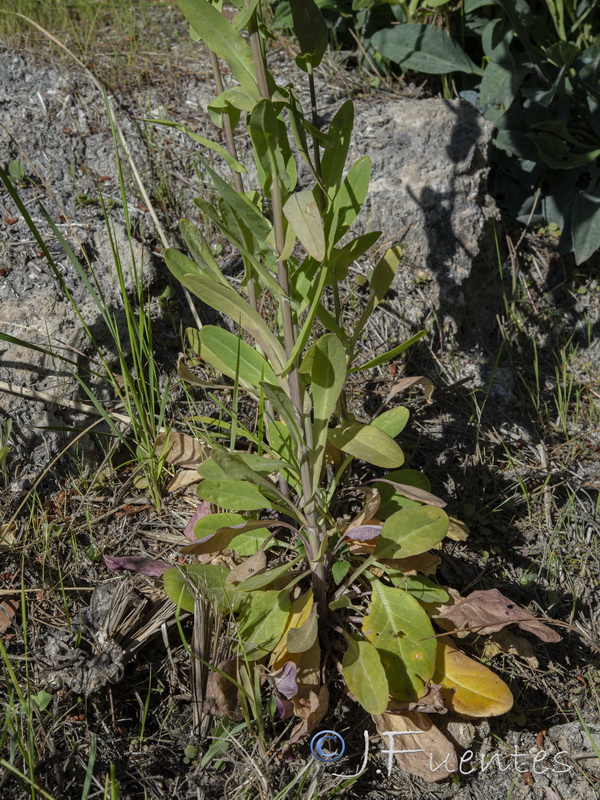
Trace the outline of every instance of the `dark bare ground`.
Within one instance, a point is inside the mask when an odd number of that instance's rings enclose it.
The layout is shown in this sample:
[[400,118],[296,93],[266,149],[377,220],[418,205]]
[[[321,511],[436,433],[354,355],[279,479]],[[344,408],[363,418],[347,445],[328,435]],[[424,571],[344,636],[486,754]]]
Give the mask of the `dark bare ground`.
[[[444,547],[441,579],[461,592],[496,587],[521,605],[561,623],[562,644],[534,644],[537,667],[513,655],[495,655],[490,663],[510,685],[516,700],[512,713],[454,733],[477,753],[503,752],[505,771],[492,768],[430,786],[395,769],[390,778],[371,722],[343,695],[337,678],[331,678],[332,707],[327,726],[345,736],[348,755],[334,770],[349,775],[360,767],[366,729],[372,736],[367,772],[345,791],[327,768],[312,761],[307,745],[297,747],[290,762],[280,756],[287,725],[266,717],[267,741],[273,743],[272,753],[248,730],[239,731],[226,753],[201,768],[201,760],[213,740],[194,737],[189,650],[192,620],[170,618],[123,663],[116,681],[86,696],[84,688],[53,689],[53,673],[74,668],[71,661],[48,663],[47,645],[58,630],[66,645],[94,655],[106,646],[92,628],[76,642],[93,590],[111,582],[130,585],[148,612],[158,614],[162,600],[159,583],[149,578],[114,577],[105,569],[101,554],[145,554],[175,562],[183,528],[193,508],[193,496],[166,495],[160,514],[153,510],[144,492],[133,487],[131,470],[116,457],[102,465],[104,439],[98,435],[85,461],[71,450],[44,478],[16,520],[15,545],[1,553],[3,596],[20,604],[18,613],[1,638],[26,701],[25,708],[4,668],[2,756],[58,800],[81,797],[87,771],[94,774],[88,797],[112,797],[105,787],[112,770],[122,798],[275,798],[310,761],[313,765],[299,797],[499,799],[584,800],[598,796],[600,765],[577,717],[578,712],[598,741],[600,732],[598,489],[600,478],[598,310],[600,303],[597,263],[579,269],[555,254],[552,241],[527,237],[514,253],[508,232],[498,275],[499,317],[484,341],[466,317],[451,340],[441,326],[399,366],[400,374],[426,374],[438,387],[429,406],[417,388],[401,396],[412,412],[402,443],[410,466],[426,471],[435,492],[449,499],[449,510],[470,524],[469,541]],[[149,89],[174,111],[186,108],[185,75],[190,63],[177,58],[168,67],[128,75],[134,112]],[[10,458],[2,501],[4,523],[10,519],[31,484],[49,463],[39,442],[32,463],[25,442]],[[396,377],[388,371],[375,375],[370,384],[353,386],[352,401],[356,412],[369,417],[386,397]],[[177,164],[183,139],[161,140],[161,160],[146,153],[148,176],[159,177],[163,158],[171,176],[188,175],[192,150]],[[168,225],[173,226],[193,191],[180,181],[173,190],[154,193]],[[559,750],[567,750],[569,770],[532,775],[531,763],[540,747],[549,753],[547,765]],[[161,342],[176,336],[179,307],[164,314],[156,303],[156,323]],[[1,779],[3,796],[17,799],[35,794],[7,770]],[[123,651],[131,650],[132,631],[113,631],[117,645],[106,668],[114,667]],[[403,298],[398,298],[372,320],[372,326],[391,326]],[[174,391],[170,412],[175,420],[185,418],[184,396]],[[158,348],[165,375],[174,372],[174,350]],[[144,217],[140,242],[153,249],[153,235]],[[11,252],[11,270],[23,269],[22,248]],[[348,308],[361,299],[352,281],[347,288]],[[45,708],[30,698],[47,689],[51,698]],[[19,749],[29,735],[30,764]],[[529,754],[515,768],[509,753]],[[19,401],[23,419],[34,419],[24,401]],[[83,174],[81,195],[95,189]],[[59,422],[81,424],[81,419],[59,416]],[[480,653],[482,644],[472,637],[471,652]],[[196,400],[215,411],[201,391]],[[158,264],[154,285],[165,279]]]

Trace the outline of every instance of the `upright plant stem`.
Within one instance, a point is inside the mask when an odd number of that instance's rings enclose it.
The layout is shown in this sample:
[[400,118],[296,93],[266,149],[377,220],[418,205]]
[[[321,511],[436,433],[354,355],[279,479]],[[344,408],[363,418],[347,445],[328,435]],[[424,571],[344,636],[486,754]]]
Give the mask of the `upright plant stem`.
[[[326,592],[325,567],[324,560],[320,558],[321,538],[317,517],[312,475],[311,474],[308,449],[306,445],[299,449],[298,455],[303,498],[303,511],[308,523],[307,533],[310,550],[309,556],[313,578],[313,588],[316,600],[321,609],[325,610]],[[282,259],[277,259],[278,281],[282,291],[281,308],[285,351],[288,359],[292,352],[295,344],[295,335],[291,307],[289,301],[289,278],[287,262]],[[271,99],[261,42],[254,13],[248,25],[249,39],[256,73],[258,89],[262,97],[267,100]],[[278,252],[282,252],[285,244],[285,234],[283,220],[283,206],[280,179],[274,164],[272,179],[271,199],[275,245]],[[303,412],[303,392],[297,367],[293,366],[289,375],[290,394],[307,444],[311,439],[310,421]]]
[[[309,65],[308,72],[311,106],[311,119],[313,127],[317,130],[319,121],[313,68]],[[341,327],[342,319],[342,315],[341,304],[338,285],[334,273],[332,283],[335,317],[337,322]],[[322,172],[319,143],[317,135],[312,132],[313,154],[316,174],[322,181]],[[327,200],[323,186],[317,186],[317,201],[322,211],[324,212]]]
[[[232,157],[237,160],[238,156],[234,138],[230,118],[225,114],[223,114],[223,125],[227,148]],[[221,94],[225,89],[217,56],[213,51],[209,49],[209,56],[217,93]],[[247,282],[248,297],[249,302],[253,310],[257,310],[258,306],[255,279],[251,273]],[[231,169],[235,189],[239,192],[244,193],[244,182],[241,174]]]

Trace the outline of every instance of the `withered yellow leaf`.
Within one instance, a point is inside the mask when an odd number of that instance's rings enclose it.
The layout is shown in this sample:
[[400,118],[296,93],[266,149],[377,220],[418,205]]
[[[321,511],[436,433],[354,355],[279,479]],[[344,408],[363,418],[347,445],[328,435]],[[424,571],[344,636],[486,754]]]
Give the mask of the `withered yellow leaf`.
[[469,528],[465,523],[455,517],[449,516],[449,527],[446,536],[455,541],[465,541],[469,535]]
[[313,607],[314,601],[312,589],[309,589],[292,603],[289,617],[280,640],[272,651],[269,667],[275,671],[279,669],[288,661],[294,661],[296,664],[299,653],[293,654],[287,650],[287,636],[290,629],[302,626],[309,618]]
[[432,681],[443,686],[442,694],[448,707],[458,713],[470,717],[485,717],[501,715],[509,711],[513,704],[513,697],[509,688],[502,679],[484,665],[464,654],[454,646],[450,637],[444,637],[445,641],[438,640],[438,646],[435,670]]

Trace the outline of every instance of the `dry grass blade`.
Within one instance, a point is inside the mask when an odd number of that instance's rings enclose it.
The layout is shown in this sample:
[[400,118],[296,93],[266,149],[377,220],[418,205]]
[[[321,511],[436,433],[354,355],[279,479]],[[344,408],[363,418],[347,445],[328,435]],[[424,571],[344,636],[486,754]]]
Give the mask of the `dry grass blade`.
[[223,617],[215,603],[197,594],[195,601],[195,606],[191,645],[191,675],[193,726],[194,735],[203,740],[207,737],[212,721],[210,714],[206,712],[204,706],[207,695],[207,688],[209,673],[209,664],[219,664],[225,656],[224,638],[221,631],[223,624]]

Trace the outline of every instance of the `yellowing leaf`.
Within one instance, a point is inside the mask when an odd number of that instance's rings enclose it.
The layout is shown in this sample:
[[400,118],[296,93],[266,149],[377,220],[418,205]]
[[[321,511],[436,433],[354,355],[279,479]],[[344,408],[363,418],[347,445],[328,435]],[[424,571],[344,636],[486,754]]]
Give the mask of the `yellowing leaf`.
[[298,658],[297,654],[291,655],[286,648],[288,631],[293,628],[299,628],[309,619],[314,603],[312,589],[310,589],[292,602],[289,617],[287,621],[281,638],[272,651],[270,662],[270,667],[273,671],[277,671],[288,661],[293,661],[297,663]]
[[468,538],[469,532],[468,526],[462,521],[450,516],[449,519],[449,527],[446,536],[455,541],[464,541]]
[[323,222],[312,190],[306,190],[291,194],[283,207],[283,211],[288,222],[299,240],[304,246],[308,254],[320,262],[325,258],[326,248]]
[[445,641],[438,641],[437,646],[438,650],[433,678],[434,682],[442,685],[442,695],[449,708],[460,714],[471,717],[484,717],[501,715],[509,711],[513,704],[513,697],[509,688],[502,679],[482,664],[469,657],[454,647],[450,638],[445,636]]
[[362,630],[366,640],[377,648],[388,680],[390,695],[398,700],[415,701],[424,693],[427,684],[433,674],[437,649],[435,635],[429,618],[417,600],[399,588],[386,586],[375,579],[372,583],[372,598],[368,614],[363,621]]
[[318,632],[318,621],[317,608],[314,604],[307,620],[297,627],[291,627],[287,634],[287,648],[290,653],[299,653],[304,652],[312,647],[317,638]]
[[248,660],[257,660],[268,654],[280,639],[288,617],[290,608],[289,596],[286,590],[266,590],[249,593],[243,600],[238,618],[239,627],[237,632],[240,642],[240,648]]

